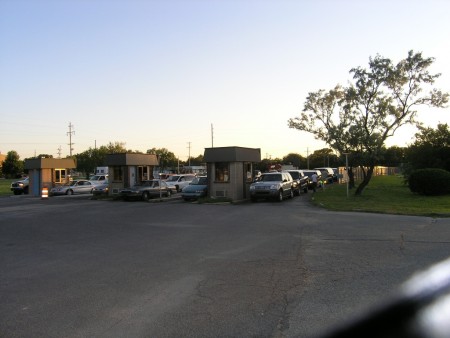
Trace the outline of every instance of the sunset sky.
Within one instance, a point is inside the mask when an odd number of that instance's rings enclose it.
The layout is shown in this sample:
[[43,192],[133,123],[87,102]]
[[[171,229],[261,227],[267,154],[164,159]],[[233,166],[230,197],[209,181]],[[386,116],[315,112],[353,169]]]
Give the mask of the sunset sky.
[[[22,159],[39,154],[50,154],[57,158],[59,147],[63,158],[69,154],[69,122],[74,126],[73,144],[74,154],[112,142],[125,142],[126,148],[143,152],[152,148],[167,148],[182,160],[202,154],[207,146],[233,146],[261,148],[262,157],[282,157],[292,152],[304,155],[327,146],[306,133],[288,128],[287,121],[301,112],[308,92],[331,88],[338,84],[347,85],[351,78],[349,72],[351,68],[368,65],[369,58],[379,54],[396,62],[406,57],[409,50],[423,52],[423,56],[436,58],[430,71],[443,74],[434,86],[450,93],[450,1],[443,0],[413,1],[361,1],[239,0],[221,1],[193,0],[175,1],[113,0],[0,0],[0,153],[16,150]],[[437,110],[420,107],[419,119],[428,126],[449,122],[449,108]],[[387,144],[405,146],[413,140],[415,128],[403,128]]]

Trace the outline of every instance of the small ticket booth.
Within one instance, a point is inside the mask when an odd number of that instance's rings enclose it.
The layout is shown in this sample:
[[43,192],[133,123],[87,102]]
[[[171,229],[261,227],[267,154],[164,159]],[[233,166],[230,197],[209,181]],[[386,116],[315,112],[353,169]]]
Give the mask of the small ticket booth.
[[106,157],[106,163],[108,167],[109,179],[109,190],[110,194],[118,194],[120,189],[131,187],[145,180],[153,179],[153,171],[155,167],[159,165],[158,157],[154,154],[121,153],[109,154]]
[[228,147],[206,148],[204,154],[204,160],[207,165],[208,187],[208,195],[212,198],[230,198],[232,201],[250,199],[250,195],[249,188],[254,178],[253,175],[254,171],[253,169],[254,163],[261,162],[261,152],[259,148],[252,148],[236,147]]
[[48,190],[58,184],[63,184],[69,182],[70,178],[70,171],[76,167],[74,159],[68,158],[64,159],[44,158],[38,158],[34,159],[25,159],[24,168],[28,170],[29,176],[29,194],[33,196],[40,196],[43,188],[48,188]]

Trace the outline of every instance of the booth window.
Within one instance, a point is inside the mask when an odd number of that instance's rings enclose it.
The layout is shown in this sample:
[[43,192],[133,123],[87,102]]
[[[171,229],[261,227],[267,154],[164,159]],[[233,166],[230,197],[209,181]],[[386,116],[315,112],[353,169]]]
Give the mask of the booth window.
[[218,162],[216,163],[215,164],[215,181],[218,182],[229,182],[229,163],[227,162]]
[[252,174],[252,163],[250,162],[246,162],[245,161],[244,166],[246,177],[246,181],[248,182],[252,182],[253,179]]
[[115,166],[113,170],[113,180],[116,181],[123,181],[123,171],[121,166]]
[[62,183],[66,182],[66,169],[55,169],[55,183]]

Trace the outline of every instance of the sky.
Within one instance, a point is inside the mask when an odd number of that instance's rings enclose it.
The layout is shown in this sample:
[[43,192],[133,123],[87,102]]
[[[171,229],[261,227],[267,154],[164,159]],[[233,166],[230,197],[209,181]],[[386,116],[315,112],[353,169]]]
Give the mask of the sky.
[[[222,0],[0,0],[0,153],[5,154],[11,150],[17,151],[21,159],[41,154],[65,157],[70,153],[68,132],[72,130],[73,154],[114,142],[124,142],[126,148],[144,152],[152,148],[166,148],[182,160],[202,154],[207,147],[237,146],[261,149],[262,158],[281,158],[290,153],[298,153],[304,156],[327,146],[311,135],[288,127],[288,120],[300,115],[307,95],[320,89],[331,89],[337,84],[347,85],[351,81],[350,68],[367,67],[369,58],[378,55],[390,58],[395,63],[405,58],[410,49],[436,59],[430,71],[442,74],[434,86],[450,93],[450,19],[450,0],[415,1],[411,0],[314,0]],[[438,123],[450,123],[449,108],[439,110],[419,107],[419,120],[434,129]],[[412,142],[416,128],[403,126],[386,145],[406,146]]]

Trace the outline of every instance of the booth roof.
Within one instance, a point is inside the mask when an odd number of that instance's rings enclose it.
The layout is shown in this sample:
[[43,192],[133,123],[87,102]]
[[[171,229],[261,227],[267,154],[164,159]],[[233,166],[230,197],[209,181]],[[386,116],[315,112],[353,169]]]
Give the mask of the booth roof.
[[106,158],[106,164],[109,166],[136,165],[159,165],[158,157],[154,154],[148,154],[126,153],[117,153],[115,154],[108,154]]
[[72,169],[76,168],[75,160],[70,158],[63,159],[45,158],[37,158],[33,159],[26,159],[24,165],[24,169],[55,169],[57,168]]
[[218,147],[214,148],[205,148],[204,157],[204,161],[208,163],[215,162],[261,162],[261,152],[259,148],[230,147]]

